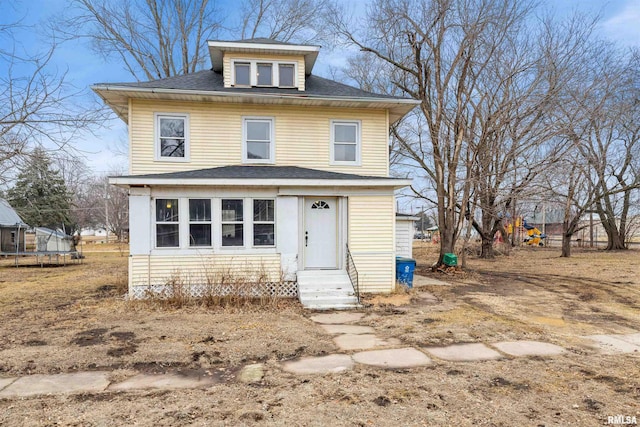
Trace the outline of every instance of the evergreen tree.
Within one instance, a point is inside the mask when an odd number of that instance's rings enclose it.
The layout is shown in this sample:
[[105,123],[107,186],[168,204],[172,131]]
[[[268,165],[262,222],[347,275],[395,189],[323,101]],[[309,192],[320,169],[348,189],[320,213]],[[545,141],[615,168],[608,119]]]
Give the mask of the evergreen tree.
[[15,185],[7,193],[7,199],[12,206],[19,214],[25,223],[33,227],[40,226],[56,229],[64,226],[67,232],[71,232],[72,227],[70,219],[71,195],[68,191],[61,173],[53,168],[51,160],[43,149],[37,148],[31,155],[28,162],[21,168]]

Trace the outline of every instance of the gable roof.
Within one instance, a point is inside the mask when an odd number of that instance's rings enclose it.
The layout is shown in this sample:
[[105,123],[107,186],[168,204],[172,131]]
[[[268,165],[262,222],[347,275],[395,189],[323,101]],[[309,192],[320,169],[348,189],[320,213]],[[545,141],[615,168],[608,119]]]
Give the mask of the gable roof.
[[212,168],[186,171],[153,174],[120,176],[108,178],[110,183],[118,185],[218,185],[291,186],[300,185],[309,186],[346,185],[371,186],[404,187],[410,184],[410,180],[375,176],[369,176],[343,173],[291,166],[235,165]]
[[0,198],[0,226],[13,226],[20,225],[20,227],[27,226],[16,212],[5,199]]

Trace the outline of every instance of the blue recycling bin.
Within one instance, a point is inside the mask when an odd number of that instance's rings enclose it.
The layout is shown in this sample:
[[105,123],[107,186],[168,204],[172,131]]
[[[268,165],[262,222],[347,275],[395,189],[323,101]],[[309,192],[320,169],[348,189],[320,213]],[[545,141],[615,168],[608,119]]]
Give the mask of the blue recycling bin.
[[413,286],[413,278],[416,265],[416,261],[411,258],[400,257],[396,257],[396,280],[407,287],[412,288]]

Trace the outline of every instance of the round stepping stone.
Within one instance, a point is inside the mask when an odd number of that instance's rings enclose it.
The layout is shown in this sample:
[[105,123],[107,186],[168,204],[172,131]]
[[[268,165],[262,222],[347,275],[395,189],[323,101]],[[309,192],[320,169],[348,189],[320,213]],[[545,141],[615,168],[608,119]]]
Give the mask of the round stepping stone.
[[550,343],[522,340],[524,341],[508,341],[492,344],[492,346],[505,353],[514,356],[548,356],[557,355],[567,352],[564,348]]
[[361,319],[364,317],[364,313],[341,312],[337,312],[333,313],[325,313],[316,315],[311,317],[314,322],[324,324],[341,324],[355,322]]
[[323,324],[322,327],[327,333],[332,334],[371,334],[375,332],[374,328],[367,326],[352,325],[338,324]]
[[353,355],[353,359],[358,363],[385,368],[409,368],[430,365],[431,361],[425,354],[414,348],[410,348],[382,350],[376,350],[360,352]]
[[467,344],[457,344],[444,347],[435,347],[425,348],[425,350],[432,355],[441,359],[451,361],[471,361],[494,360],[502,358],[501,354],[493,350],[481,343],[469,343]]
[[327,355],[329,356],[303,358],[297,361],[287,362],[283,364],[283,370],[296,374],[321,374],[338,373],[343,372],[353,367],[353,361],[350,356],[339,354]]
[[238,380],[243,383],[248,384],[252,384],[259,383],[263,379],[264,375],[264,364],[250,364],[243,367],[238,376]]

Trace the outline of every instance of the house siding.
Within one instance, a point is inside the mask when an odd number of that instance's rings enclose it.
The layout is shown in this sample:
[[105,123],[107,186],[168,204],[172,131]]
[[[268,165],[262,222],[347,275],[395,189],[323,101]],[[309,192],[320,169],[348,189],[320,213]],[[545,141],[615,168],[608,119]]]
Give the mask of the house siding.
[[[227,282],[236,279],[245,281],[249,283],[277,283],[281,281],[281,266],[279,254],[262,254],[258,255],[244,254],[229,255],[223,254],[202,255],[169,256],[155,255],[131,255],[129,259],[129,278],[130,294],[139,297],[144,296],[144,290],[154,287],[161,287],[173,281],[177,281],[185,285],[205,285],[209,282],[219,284],[224,276]],[[141,292],[140,288],[145,288]]]
[[[275,164],[281,166],[295,166],[346,173],[386,177],[388,173],[388,135],[386,110],[283,106],[181,102],[133,100],[131,104],[130,128],[131,174],[162,173],[242,164],[242,116],[262,116],[275,118]],[[154,113],[185,113],[189,114],[190,162],[156,161],[154,150]],[[361,121],[361,165],[330,165],[330,123],[331,119],[357,120]]]
[[388,195],[350,196],[348,202],[349,246],[358,274],[361,292],[391,292],[395,285],[395,251],[394,232],[395,218],[394,197],[392,192]]
[[305,65],[304,56],[300,55],[279,55],[251,53],[245,53],[225,52],[223,59],[223,71],[224,87],[232,87],[232,69],[231,64],[233,60],[253,60],[276,61],[291,62],[297,64],[297,73],[296,77],[298,89],[304,92],[305,88]]
[[401,219],[396,221],[396,255],[404,257],[412,257],[412,251],[414,223],[412,220],[407,220]]

